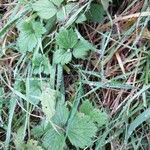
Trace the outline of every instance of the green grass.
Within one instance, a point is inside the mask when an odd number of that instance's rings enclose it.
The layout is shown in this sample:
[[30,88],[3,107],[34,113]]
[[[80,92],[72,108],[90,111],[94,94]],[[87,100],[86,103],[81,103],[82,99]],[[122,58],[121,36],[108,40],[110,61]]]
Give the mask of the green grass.
[[[9,150],[63,150],[86,149],[105,150],[109,149],[124,150],[148,150],[150,146],[150,86],[149,82],[150,78],[150,68],[149,63],[150,53],[150,33],[149,28],[150,10],[148,6],[149,0],[136,1],[118,1],[104,0],[100,1],[92,0],[78,1],[56,0],[28,0],[8,1],[2,0],[0,3],[0,149]],[[139,12],[142,15],[138,16]]]

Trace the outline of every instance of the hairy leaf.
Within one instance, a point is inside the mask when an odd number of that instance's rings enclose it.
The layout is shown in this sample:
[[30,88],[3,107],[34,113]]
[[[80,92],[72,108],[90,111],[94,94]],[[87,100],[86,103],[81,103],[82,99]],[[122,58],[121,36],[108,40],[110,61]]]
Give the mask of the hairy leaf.
[[58,104],[56,108],[56,112],[53,118],[52,117],[52,121],[56,124],[61,127],[64,127],[68,119],[69,115],[69,111],[67,107],[66,108],[65,104],[61,105],[62,104]]
[[72,57],[72,56],[71,52],[60,49],[58,51],[57,49],[55,53],[54,54],[54,61],[56,64],[60,64],[59,63],[63,65],[67,64],[71,61]]
[[109,119],[107,114],[105,113],[107,112],[104,112],[94,107],[90,101],[88,100],[87,100],[83,102],[80,107],[80,112],[84,113],[84,114],[89,116],[93,122],[97,124],[98,127],[100,127],[108,123],[108,119]]
[[59,32],[56,37],[56,41],[57,45],[59,45],[60,48],[63,48],[67,50],[73,48],[77,43],[78,39],[77,35],[72,28],[68,30],[64,28],[62,28]]
[[60,6],[61,4],[64,0],[49,0],[52,1],[55,5]]
[[85,115],[89,115],[90,113],[94,108],[92,104],[89,100],[85,100],[85,102],[84,100],[80,107],[80,112],[84,113]]
[[48,75],[49,73],[50,75],[51,70],[51,66],[49,61],[47,57],[46,56],[39,53],[37,54],[36,55],[32,60],[33,67],[34,73],[34,74],[38,74],[43,73]]
[[86,14],[86,16],[89,21],[95,22],[99,22],[103,21],[104,17],[104,16],[106,13],[104,10],[103,6],[101,5],[103,4],[96,4],[92,3],[89,10]]
[[103,112],[100,110],[95,108],[95,109],[91,111],[89,115],[92,121],[98,125],[98,127],[100,127],[107,124],[108,122],[108,115],[104,112]]
[[29,89],[27,94],[26,92],[27,97],[28,97],[30,102],[33,104],[35,104],[35,105],[39,103],[40,99],[39,98],[41,94],[41,89],[40,84],[38,80],[30,80],[29,83]]
[[49,19],[55,15],[57,11],[56,7],[54,5],[51,1],[47,0],[40,0],[36,1],[33,5],[33,10],[36,11],[39,16],[44,19]]
[[68,4],[61,8],[57,13],[57,19],[59,22],[63,22],[64,21],[68,18],[69,18],[69,16],[70,14],[75,12],[76,11],[78,7],[77,7],[76,3],[68,3]]
[[85,55],[86,57],[88,50],[89,52],[89,48],[87,44],[81,40],[74,46],[73,52],[73,56],[76,58],[83,58],[81,59],[85,58]]
[[29,140],[28,141],[26,145],[25,144],[25,149],[30,150],[43,150],[43,148],[42,147],[38,145],[38,141],[31,139]]
[[18,26],[18,28],[20,31],[20,32],[17,43],[19,47],[18,51],[21,51],[19,52],[24,53],[28,51],[30,52],[33,51],[33,50],[36,46],[38,42],[38,38],[39,40],[42,36],[46,31],[46,30],[41,23],[33,20],[31,21],[25,21]]
[[92,138],[95,136],[97,129],[93,122],[90,119],[90,118],[82,114],[78,113],[74,118],[71,123],[68,130],[68,136],[70,141],[73,145],[77,147],[84,148],[87,146],[90,146],[92,143]]
[[42,140],[43,142],[42,144],[45,149],[48,150],[63,150],[63,148],[65,144],[64,140],[65,142],[65,137],[63,133],[64,132],[59,131],[61,132],[58,133],[52,128],[47,131],[47,132],[44,136]]
[[57,96],[56,91],[49,88],[45,88],[42,92],[41,99],[42,109],[45,115],[46,115],[46,119],[49,121],[51,121],[51,118],[54,116],[55,112],[55,108],[56,100]]

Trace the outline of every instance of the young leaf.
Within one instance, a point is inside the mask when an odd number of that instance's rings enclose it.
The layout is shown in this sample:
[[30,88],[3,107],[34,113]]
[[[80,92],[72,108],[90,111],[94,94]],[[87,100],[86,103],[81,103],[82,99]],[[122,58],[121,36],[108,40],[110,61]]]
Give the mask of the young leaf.
[[70,141],[73,145],[77,147],[84,148],[87,146],[90,146],[92,143],[92,138],[95,136],[97,129],[93,122],[91,121],[89,117],[82,114],[78,113],[74,118],[71,123],[68,130],[68,137]]
[[60,49],[55,51],[53,56],[54,62],[54,63],[58,64],[61,63],[62,57],[65,52],[64,50]]
[[19,28],[20,32],[17,43],[19,47],[19,50],[17,51],[21,51],[19,52],[24,53],[28,51],[30,52],[33,51],[33,50],[36,46],[38,42],[38,38],[39,40],[42,36],[42,33],[43,35],[46,31],[46,30],[41,23],[33,20],[31,21],[26,21],[20,24]]
[[18,51],[22,53],[28,52],[26,51],[32,52],[33,50],[36,46],[38,41],[37,40],[36,36],[33,34],[27,35],[29,34],[23,33],[22,32],[19,36],[17,43],[18,43],[19,49]]
[[26,145],[25,144],[25,149],[30,150],[42,150],[44,149],[40,146],[39,146],[37,141],[32,139],[28,140],[28,141]]
[[77,43],[78,39],[77,35],[72,28],[68,30],[64,28],[62,28],[59,32],[56,37],[56,41],[57,45],[59,45],[60,48],[63,48],[67,50],[73,48]]
[[35,2],[32,7],[33,7],[33,10],[36,11],[39,16],[43,19],[49,19],[55,15],[57,11],[56,7],[54,5],[51,1],[47,0],[39,0]]
[[56,100],[57,96],[56,91],[49,88],[45,88],[47,89],[43,89],[42,93],[41,98],[42,109],[45,115],[46,115],[46,119],[49,121],[51,121],[51,118],[54,116],[55,112],[55,108]]

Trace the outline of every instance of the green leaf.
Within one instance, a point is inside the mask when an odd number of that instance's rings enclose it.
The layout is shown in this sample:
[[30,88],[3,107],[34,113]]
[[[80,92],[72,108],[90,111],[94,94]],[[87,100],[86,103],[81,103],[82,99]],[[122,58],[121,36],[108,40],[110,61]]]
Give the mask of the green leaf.
[[55,5],[60,6],[61,4],[64,0],[49,0],[52,1]]
[[72,59],[72,53],[70,52],[65,52],[62,56],[61,64],[64,65],[69,63]]
[[54,63],[58,64],[61,63],[62,57],[62,55],[66,52],[64,50],[60,49],[58,51],[57,49],[54,53],[53,60],[54,58]]
[[44,136],[42,140],[43,141],[42,146],[47,150],[63,150],[63,148],[65,144],[65,137],[63,133],[64,132],[59,131],[61,132],[58,133],[52,128],[48,130]]
[[54,54],[54,61],[56,64],[60,64],[59,63],[63,65],[67,64],[71,61],[72,57],[72,56],[71,52],[59,49],[60,50],[56,50],[56,52]]
[[112,2],[112,0],[101,0],[101,2],[105,10],[107,10],[109,6],[109,2]]
[[65,104],[61,105],[62,104],[58,104],[56,108],[56,112],[53,118],[52,117],[52,121],[56,124],[61,127],[64,127],[68,119],[69,115],[69,111],[67,107],[66,108]]
[[22,80],[16,80],[14,84],[14,88],[15,90],[20,92],[24,94],[25,94],[26,90],[25,82]]
[[42,135],[43,137],[43,135],[46,131],[46,126],[47,128],[45,121],[46,123],[46,120],[42,120],[42,122],[40,122],[40,124],[34,127],[31,131],[31,133],[34,137],[35,138],[41,138]]
[[40,82],[39,81],[35,79],[34,81],[34,79],[29,81],[28,93],[26,93],[27,96],[30,102],[35,105],[39,103],[40,99],[39,98],[41,94]]
[[46,30],[41,23],[33,20],[31,21],[25,21],[18,26],[18,28],[20,31],[20,32],[17,42],[18,47],[19,45],[19,50],[17,51],[21,51],[19,52],[24,53],[28,51],[30,52],[33,51],[33,50],[36,46],[38,42],[38,38],[39,40],[42,36],[46,31]]
[[3,109],[4,97],[5,96],[4,93],[5,95],[4,88],[2,87],[0,87],[0,116],[1,118],[1,114]]
[[104,112],[103,112],[100,110],[95,108],[95,109],[91,111],[89,115],[92,121],[98,125],[98,127],[100,127],[107,124],[108,122],[108,115]]
[[85,55],[86,57],[88,50],[89,52],[89,48],[87,44],[81,40],[74,46],[73,55],[76,59],[77,58],[83,58],[81,59],[85,58]]
[[41,97],[41,101],[42,109],[43,111],[46,116],[46,120],[50,121],[51,123],[51,118],[54,116],[55,112],[55,107],[57,95],[55,90],[49,89],[51,88],[45,87],[47,88],[43,89]]
[[62,28],[59,32],[56,37],[56,42],[59,47],[59,48],[63,48],[67,50],[72,48],[77,44],[78,38],[76,33],[72,28],[67,30],[68,29]]
[[4,146],[3,148],[7,150],[9,147],[11,140],[11,136],[13,131],[12,130],[13,121],[13,117],[15,113],[15,110],[17,103],[15,95],[14,98],[13,96],[11,100],[10,98],[9,114],[7,115],[9,116],[8,119],[8,124],[6,128],[6,132],[7,130],[6,135]]
[[127,140],[129,138],[135,129],[145,121],[149,119],[150,119],[150,108],[147,109],[138,116],[136,118],[129,126],[127,134]]
[[19,36],[17,43],[19,47],[19,50],[18,51],[22,53],[28,52],[26,51],[32,52],[33,50],[36,46],[38,41],[35,35],[33,34],[27,35],[29,34],[23,33],[22,32]]
[[80,107],[80,112],[84,113],[84,114],[89,116],[93,122],[97,124],[98,127],[100,127],[108,123],[108,119],[109,119],[107,114],[104,112],[96,108],[94,108],[94,107],[90,101],[88,100],[87,100],[83,102]]
[[49,150],[54,149],[58,150],[62,150],[65,144],[64,129],[62,128],[66,125],[67,119],[68,121],[69,112],[65,104],[62,104],[58,103],[56,108],[56,112],[52,118],[52,122],[56,125],[57,131],[49,124],[45,125],[46,123],[46,121],[44,121],[39,125],[32,129],[32,135],[33,133],[34,137],[39,138],[42,136],[43,136],[42,141],[43,141],[42,144],[44,147],[45,148]]
[[60,22],[64,22],[68,17],[69,19],[69,16],[70,14],[75,12],[79,7],[78,8],[76,3],[68,3],[68,4],[62,7],[57,13],[57,20]]
[[43,148],[42,147],[38,145],[38,141],[31,139],[29,140],[28,141],[26,145],[25,144],[25,149],[28,150],[43,150]]
[[80,14],[76,21],[77,24],[80,24],[86,21],[87,19],[85,14],[81,14],[81,16]]
[[90,113],[94,108],[92,104],[89,100],[85,100],[85,102],[84,100],[80,107],[80,112],[84,113],[85,115],[89,115]]
[[98,4],[92,3],[89,10],[86,14],[86,16],[89,21],[95,22],[99,22],[103,21],[104,17],[104,16],[106,13],[104,9],[102,4]]
[[80,41],[85,45],[86,45],[86,49],[87,47],[88,49],[93,51],[97,51],[97,50],[94,46],[94,45],[89,42],[90,41],[85,40],[83,36],[77,31],[79,30],[76,30],[77,35]]
[[24,150],[25,146],[24,141],[24,134],[25,128],[26,127],[22,126],[18,129],[17,128],[17,133],[14,134],[14,139],[15,149],[18,150]]
[[37,54],[36,55],[32,60],[33,70],[34,70],[34,74],[39,74],[44,73],[48,75],[50,74],[51,70],[51,66],[49,61],[47,57],[46,56],[39,53]]
[[39,16],[43,19],[49,19],[55,15],[57,11],[56,7],[54,5],[51,1],[47,0],[39,0],[35,2],[32,7],[33,7],[33,10],[36,11]]
[[92,143],[92,139],[96,134],[97,129],[93,122],[90,119],[90,118],[82,114],[78,113],[74,118],[71,123],[68,130],[68,137],[70,141],[73,145],[77,147],[84,148],[87,146],[90,146]]

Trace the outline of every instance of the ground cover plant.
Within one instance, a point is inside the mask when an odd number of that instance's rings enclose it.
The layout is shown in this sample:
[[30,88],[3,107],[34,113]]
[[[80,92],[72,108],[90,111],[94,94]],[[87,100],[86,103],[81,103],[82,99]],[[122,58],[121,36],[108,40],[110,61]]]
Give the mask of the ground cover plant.
[[150,59],[150,0],[44,0],[0,0],[0,149],[9,150],[77,150],[83,149],[92,150],[150,150]]

